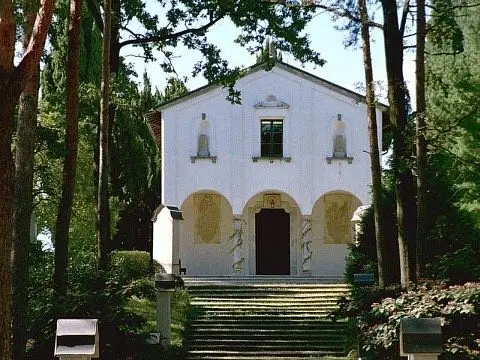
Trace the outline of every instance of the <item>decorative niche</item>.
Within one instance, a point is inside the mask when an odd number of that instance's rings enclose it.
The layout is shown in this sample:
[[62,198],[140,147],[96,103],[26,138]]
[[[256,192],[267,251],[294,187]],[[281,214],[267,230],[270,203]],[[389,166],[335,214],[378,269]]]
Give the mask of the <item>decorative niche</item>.
[[211,126],[209,122],[206,117],[206,113],[201,113],[201,120],[199,124],[198,130],[197,141],[197,151],[195,156],[190,157],[192,163],[194,163],[198,160],[202,160],[204,159],[212,161],[212,163],[216,163],[217,156],[211,156],[210,150],[210,146],[209,141],[211,137]]
[[337,114],[337,120],[334,122],[332,132],[332,156],[326,158],[328,164],[331,164],[332,160],[347,161],[350,165],[354,158],[347,155],[347,145],[346,128],[346,124],[343,120],[341,114]]

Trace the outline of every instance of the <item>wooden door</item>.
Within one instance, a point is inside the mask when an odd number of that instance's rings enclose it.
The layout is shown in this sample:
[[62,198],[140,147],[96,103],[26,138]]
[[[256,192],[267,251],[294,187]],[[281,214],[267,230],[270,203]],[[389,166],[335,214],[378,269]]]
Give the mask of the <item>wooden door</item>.
[[282,209],[262,209],[255,217],[256,275],[290,275],[290,215]]

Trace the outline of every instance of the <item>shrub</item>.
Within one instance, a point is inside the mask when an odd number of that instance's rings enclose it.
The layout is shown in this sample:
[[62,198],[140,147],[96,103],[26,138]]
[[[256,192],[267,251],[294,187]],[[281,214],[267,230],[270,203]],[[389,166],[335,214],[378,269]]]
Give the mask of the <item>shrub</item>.
[[109,269],[110,277],[116,278],[121,282],[125,284],[133,280],[148,276],[152,273],[151,270],[150,254],[148,252],[140,251],[113,251],[110,256]]
[[[374,299],[375,290],[365,291],[363,295],[359,293],[352,300],[343,302],[341,312],[357,318],[357,330],[364,350],[376,359],[397,359],[399,351],[398,337],[400,320],[407,317],[424,317],[429,318],[440,317],[442,321],[443,353],[441,359],[446,360],[467,360],[480,359],[480,283],[472,283],[463,285],[449,286],[439,283],[426,283],[396,296],[394,291],[391,296],[377,302]],[[377,292],[381,296],[387,295]]]
[[459,284],[460,283],[464,283],[470,281],[480,281],[480,251],[476,250],[468,244],[467,246],[452,253],[448,253],[440,256],[428,266],[428,273],[447,280],[451,283]]
[[[32,249],[32,253],[36,255],[32,260],[31,267],[28,335],[29,339],[28,359],[34,360],[52,358],[55,329],[54,317],[65,318],[95,318],[99,320],[101,358],[105,360],[114,359],[123,359],[131,356],[140,345],[142,340],[141,332],[147,319],[125,310],[125,304],[130,295],[126,291],[129,287],[139,293],[148,293],[148,280],[135,280],[126,284],[119,281],[118,274],[124,272],[116,271],[110,271],[103,275],[97,271],[95,255],[93,252],[73,252],[69,268],[69,287],[66,297],[61,299],[54,299],[52,295],[51,275],[53,271],[53,253],[43,251],[39,249]],[[128,270],[129,277],[145,272],[145,267],[136,273]],[[54,311],[53,302],[63,305]],[[151,289],[154,281],[150,279]],[[139,257],[144,258],[143,253]]]

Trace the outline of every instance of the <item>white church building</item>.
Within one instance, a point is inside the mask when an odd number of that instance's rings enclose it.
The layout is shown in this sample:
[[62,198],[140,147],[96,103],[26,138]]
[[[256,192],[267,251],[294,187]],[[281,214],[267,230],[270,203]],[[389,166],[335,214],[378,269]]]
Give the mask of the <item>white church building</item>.
[[[278,62],[270,71],[265,71],[262,65],[254,65],[237,83],[235,88],[241,92],[241,104],[233,104],[226,100],[227,90],[220,85],[207,85],[161,106],[146,117],[161,154],[162,168],[162,204],[154,215],[154,257],[168,272],[179,273],[181,266],[188,275],[276,275],[343,276],[348,245],[352,243],[354,235],[352,217],[358,206],[370,204],[371,177],[366,104],[364,96],[322,79],[285,63]],[[378,133],[381,140],[383,113],[388,109],[380,103],[377,107]]]

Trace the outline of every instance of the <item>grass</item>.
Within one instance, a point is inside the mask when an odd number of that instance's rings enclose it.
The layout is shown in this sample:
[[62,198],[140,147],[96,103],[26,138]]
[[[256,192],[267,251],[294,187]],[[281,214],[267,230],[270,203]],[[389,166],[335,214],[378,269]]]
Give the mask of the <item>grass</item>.
[[[135,358],[138,360],[147,360],[166,359],[164,360],[182,359],[185,352],[183,346],[185,328],[187,324],[190,311],[190,304],[188,292],[183,289],[177,289],[172,293],[171,312],[172,319],[171,328],[171,345],[168,349],[164,349],[159,345],[145,345]],[[146,321],[141,331],[146,334],[152,333],[156,331],[156,302],[150,299],[133,296],[127,302],[125,309],[129,312],[142,316]]]

